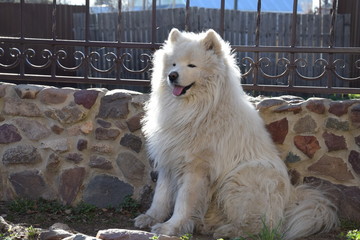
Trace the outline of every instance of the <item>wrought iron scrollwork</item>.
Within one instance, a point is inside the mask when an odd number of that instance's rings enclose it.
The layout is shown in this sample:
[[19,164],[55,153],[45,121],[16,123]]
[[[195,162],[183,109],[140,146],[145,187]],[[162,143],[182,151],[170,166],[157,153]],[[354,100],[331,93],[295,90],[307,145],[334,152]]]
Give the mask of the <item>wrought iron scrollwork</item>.
[[[15,59],[15,61],[13,63],[9,64],[4,64],[0,62],[0,67],[6,69],[10,69],[14,68],[19,65],[20,62],[21,52],[18,48],[11,48],[9,49],[10,53],[10,57]],[[0,48],[0,57],[3,57],[5,54],[5,52],[3,48]]]

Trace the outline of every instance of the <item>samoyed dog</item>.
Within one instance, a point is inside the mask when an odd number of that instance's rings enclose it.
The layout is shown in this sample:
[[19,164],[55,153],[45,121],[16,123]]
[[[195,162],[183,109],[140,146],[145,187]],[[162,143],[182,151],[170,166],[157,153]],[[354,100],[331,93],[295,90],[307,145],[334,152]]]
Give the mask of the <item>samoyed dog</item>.
[[319,190],[303,185],[295,187],[291,185],[286,166],[279,156],[277,150],[258,113],[249,101],[240,84],[240,73],[229,45],[215,31],[211,30],[198,34],[172,29],[167,40],[161,49],[155,52],[151,94],[143,121],[143,130],[147,143],[150,158],[154,159],[154,166],[159,175],[151,207],[146,212],[135,219],[135,226],[141,228],[151,227],[153,233],[169,235],[180,235],[196,231],[203,234],[213,234],[214,238],[247,236],[258,233],[264,225],[280,230],[284,239],[292,239],[330,230],[338,224],[336,208]]

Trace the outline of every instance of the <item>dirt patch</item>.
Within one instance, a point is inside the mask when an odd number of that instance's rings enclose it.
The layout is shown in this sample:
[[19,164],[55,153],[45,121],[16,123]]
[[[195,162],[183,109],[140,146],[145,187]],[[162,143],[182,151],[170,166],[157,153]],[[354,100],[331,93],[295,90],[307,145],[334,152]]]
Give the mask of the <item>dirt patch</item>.
[[[27,232],[30,227],[37,229],[47,229],[55,223],[65,223],[75,232],[82,233],[91,236],[95,236],[99,230],[114,228],[127,229],[136,229],[133,224],[133,219],[138,213],[133,208],[131,212],[125,209],[99,209],[86,205],[79,208],[67,208],[56,205],[46,206],[36,205],[30,206],[28,210],[16,209],[8,203],[0,202],[0,213],[7,223],[13,224],[13,231],[16,231],[17,238],[1,238],[1,236],[6,236],[0,226],[0,239],[29,239],[27,236]],[[300,239],[298,240],[334,240],[347,239],[344,237],[340,237],[340,233],[343,232],[354,229],[359,226],[348,224],[330,233],[322,234]],[[208,239],[210,240],[208,236],[201,236],[195,235],[193,239],[204,240]],[[36,237],[32,239],[37,239]]]

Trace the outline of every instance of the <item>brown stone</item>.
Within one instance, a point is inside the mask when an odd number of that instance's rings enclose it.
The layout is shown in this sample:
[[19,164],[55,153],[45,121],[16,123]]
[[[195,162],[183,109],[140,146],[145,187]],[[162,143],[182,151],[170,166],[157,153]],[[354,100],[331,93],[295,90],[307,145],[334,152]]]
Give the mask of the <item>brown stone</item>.
[[273,110],[273,112],[277,113],[290,112],[294,112],[292,113],[297,114],[301,112],[302,110],[301,104],[287,104],[289,105],[284,105],[277,108]]
[[112,124],[109,122],[101,119],[97,119],[97,122],[101,127],[106,128],[110,128]]
[[47,88],[45,89],[44,89],[38,93],[38,98],[42,104],[60,104],[65,102],[69,94],[75,90],[66,89],[52,88]]
[[54,133],[58,135],[62,133],[64,130],[65,129],[57,125],[53,125],[51,128],[51,129]]
[[329,152],[334,151],[347,149],[346,141],[345,140],[344,136],[338,136],[334,134],[326,132],[324,132],[322,136],[323,136],[324,140]]
[[98,140],[114,140],[120,135],[120,131],[117,129],[111,129],[101,128],[97,128],[95,131],[95,138]]
[[333,157],[326,155],[324,155],[316,162],[309,167],[308,166],[308,170],[314,172],[314,173],[332,177],[337,180],[341,181],[345,181],[354,179],[353,175],[351,173],[348,169],[346,164],[341,158]]
[[142,111],[141,113],[139,113],[132,117],[127,120],[127,122],[126,122],[128,127],[131,132],[133,132],[140,129],[141,127],[141,119],[143,118],[144,114]]
[[265,126],[271,135],[274,142],[278,144],[283,144],[284,141],[288,133],[288,122],[287,118],[283,118],[283,119],[273,122]]
[[87,149],[87,147],[88,141],[84,139],[79,139],[77,144],[77,148],[79,151],[83,151],[83,150]]
[[355,142],[360,148],[360,135],[356,137],[355,138]]
[[89,109],[93,106],[97,99],[99,92],[95,90],[79,90],[81,91],[76,91],[74,94],[74,100],[76,104],[81,105],[86,108]]
[[83,159],[83,158],[82,154],[78,153],[69,153],[68,155],[67,153],[66,160],[67,160],[71,161],[75,163],[78,163],[82,161]]
[[296,147],[309,157],[312,158],[316,152],[318,150],[321,148],[318,141],[315,136],[303,136],[299,135],[294,137],[294,143]]
[[18,130],[14,125],[10,124],[2,124],[4,125],[0,125],[0,144],[6,144],[20,141],[22,138]]
[[356,151],[352,150],[349,155],[349,156],[348,160],[352,167],[355,173],[360,176],[360,153]]
[[290,169],[289,172],[289,174],[292,186],[293,185],[298,185],[300,183],[300,179],[301,175],[296,169]]
[[352,123],[352,125],[356,128],[360,128],[360,104],[359,104],[355,105],[355,106],[351,108],[350,112],[349,116],[350,114],[350,119]]
[[324,102],[323,100],[308,100],[306,106],[307,109],[315,113],[319,114],[323,114],[325,113],[325,109]]
[[127,152],[123,152],[119,154],[117,159],[116,162],[123,174],[127,179],[134,180],[142,180],[145,169],[145,165],[135,156],[131,153]]
[[129,109],[128,104],[130,101],[132,97],[129,93],[121,92],[108,92],[101,100],[100,106],[99,108],[99,112],[97,116],[99,118],[108,119],[106,118],[116,119],[120,118],[125,119],[129,113]]
[[110,161],[103,157],[94,155],[90,157],[90,159],[89,166],[93,168],[97,168],[101,169],[108,170],[113,168],[111,161]]
[[306,115],[305,117],[301,118],[295,123],[294,128],[295,133],[299,134],[302,133],[315,133],[317,126],[317,125],[315,121],[310,115]]
[[132,134],[125,134],[125,136],[121,138],[120,145],[127,147],[128,147],[138,153],[140,152],[142,144],[141,138]]
[[328,112],[340,117],[348,112],[348,108],[355,103],[352,101],[342,101],[338,102],[331,102],[330,105]]
[[81,167],[75,167],[77,168],[68,169],[64,170],[60,177],[60,182],[59,193],[63,202],[66,204],[70,204],[75,200],[76,196],[79,191],[84,179],[85,175],[85,168]]
[[338,215],[340,219],[344,219],[356,222],[360,222],[360,188],[353,186],[346,186],[338,184],[334,184],[328,181],[323,180],[315,177],[305,177],[303,182],[313,186],[319,189],[322,189],[328,193],[327,195],[332,202],[334,203],[337,208]]
[[16,118],[15,122],[20,128],[24,134],[28,139],[36,141],[47,137],[51,134],[51,131],[43,124],[35,120],[26,118]]

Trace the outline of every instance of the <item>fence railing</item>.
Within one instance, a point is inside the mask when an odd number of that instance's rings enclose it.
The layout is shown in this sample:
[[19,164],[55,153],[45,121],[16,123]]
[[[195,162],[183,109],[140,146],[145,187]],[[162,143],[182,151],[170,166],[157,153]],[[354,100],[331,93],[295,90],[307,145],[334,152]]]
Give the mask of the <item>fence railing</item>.
[[[88,0],[85,5],[65,18],[61,14],[66,13],[63,5],[58,5],[55,0],[52,5],[45,6],[49,10],[49,33],[44,36],[39,35],[33,36],[28,32],[28,24],[26,14],[30,7],[40,9],[42,5],[25,3],[25,0],[21,0],[19,4],[5,4],[16,9],[19,19],[7,19],[6,24],[18,21],[19,30],[16,34],[2,33],[0,28],[0,81],[29,81],[33,82],[101,84],[147,86],[149,82],[149,71],[151,67],[151,53],[159,47],[172,27],[192,31],[201,31],[212,27],[228,40],[237,54],[240,68],[243,73],[243,85],[246,90],[284,92],[333,93],[360,93],[360,46],[350,46],[350,15],[337,15],[337,0],[333,0],[331,15],[297,14],[297,0],[293,0],[293,13],[261,13],[261,0],[259,0],[257,12],[244,12],[224,9],[225,0],[221,0],[221,9],[192,8],[188,0],[184,9],[157,9],[155,0],[150,11],[122,12],[122,2],[118,2],[118,13],[91,15]],[[60,29],[65,25],[71,29],[73,35],[61,34]],[[0,3],[0,13],[4,8],[4,3]],[[31,16],[42,16],[36,13]],[[62,22],[67,19],[71,22]]]

